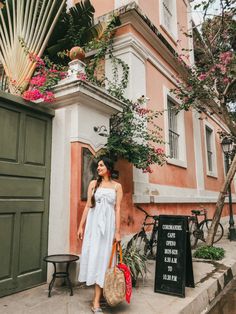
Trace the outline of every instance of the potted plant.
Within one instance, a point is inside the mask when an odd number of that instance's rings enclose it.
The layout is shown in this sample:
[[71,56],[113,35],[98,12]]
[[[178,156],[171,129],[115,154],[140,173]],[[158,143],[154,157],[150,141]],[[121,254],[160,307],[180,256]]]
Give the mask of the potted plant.
[[123,255],[123,262],[130,268],[132,280],[132,285],[135,286],[138,277],[140,274],[142,278],[144,278],[147,272],[147,264],[146,266],[147,259],[146,255],[141,253],[140,249],[138,248],[137,247],[135,241],[132,241],[132,245],[127,248],[127,245],[122,247]]

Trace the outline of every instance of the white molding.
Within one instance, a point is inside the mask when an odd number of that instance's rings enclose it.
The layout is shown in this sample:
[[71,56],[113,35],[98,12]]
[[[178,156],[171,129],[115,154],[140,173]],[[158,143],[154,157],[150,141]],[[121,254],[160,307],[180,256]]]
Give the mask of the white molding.
[[130,3],[135,2],[138,4],[139,0],[116,0],[114,1],[115,9],[116,9],[120,7],[124,6]]
[[114,45],[114,52],[119,51],[120,51],[127,48],[128,47],[132,47],[136,53],[137,53],[139,58],[150,61],[156,69],[157,69],[175,85],[177,84],[174,72],[171,72],[168,67],[165,66],[151,51],[151,50],[144,46],[142,42],[133,35],[133,34],[129,33],[128,35],[123,35],[115,38]]
[[113,52],[117,53],[118,51],[121,55],[121,53],[125,53],[127,48],[131,49],[132,47],[133,51],[133,52],[141,61],[146,62],[144,61],[148,58],[149,54],[147,50],[144,46],[132,33],[127,33],[129,34],[119,36],[114,39],[113,50]]
[[210,113],[208,110],[207,114],[211,120],[213,120],[217,125],[218,123],[218,126],[222,128],[222,129],[228,133],[229,133],[229,130],[227,126],[220,120],[218,116],[214,115],[210,115]]
[[78,136],[76,137],[70,137],[70,141],[71,143],[76,142],[81,142],[81,143],[90,145],[90,146],[96,154],[100,149],[104,148],[104,146],[106,143],[107,142],[101,143],[94,142],[87,138],[85,137],[87,136]]
[[[189,3],[190,2],[186,3],[187,9],[187,26],[188,26],[187,30],[192,36],[193,34],[192,23],[192,18],[191,7]],[[192,37],[188,37],[189,50],[190,49],[192,50],[188,52],[190,57],[189,59],[191,67],[192,66],[193,66],[195,62],[194,53],[193,36]]]
[[[216,157],[216,137],[214,128],[208,121],[204,120],[203,126],[204,124],[204,131],[203,129],[204,135],[204,141],[205,153],[206,163],[207,175],[213,177],[217,178],[218,177],[218,173]],[[211,130],[212,130],[211,142],[212,146],[212,162],[213,170],[211,171],[209,170],[208,163],[207,149],[206,136],[206,126]]]
[[82,102],[101,110],[105,113],[112,114],[118,111],[122,112],[122,109],[126,105],[114,97],[110,96],[107,91],[92,84],[87,82],[78,80],[79,79],[73,80],[69,80],[65,79],[61,81],[53,89],[56,99],[52,106],[53,109],[57,109],[61,107],[70,106],[71,104],[78,103]]
[[[216,203],[219,193],[218,191],[201,190],[181,187],[148,183],[134,182],[134,190],[135,192],[133,196],[133,202],[136,203]],[[233,198],[233,202],[236,202],[236,196],[234,193]]]
[[[167,161],[170,165],[171,164],[182,167],[187,168],[186,150],[185,129],[185,119],[184,112],[182,109],[177,115],[178,121],[177,126],[178,128],[178,132],[180,136],[179,139],[179,145],[178,149],[179,153],[180,154],[178,159],[172,158],[168,158]],[[172,95],[167,87],[163,85],[163,94],[164,116],[164,125],[165,143],[165,147],[166,155],[169,155],[169,133],[168,128],[169,130],[168,123],[168,108],[167,104],[168,98],[179,104],[179,100],[177,99]]]
[[[160,34],[160,32],[156,29],[154,32],[151,28],[147,23],[135,9],[133,9],[121,15],[120,14],[120,19],[123,26],[126,25],[132,25],[133,28],[138,31],[153,48],[161,55],[170,66],[178,72],[183,74],[187,74],[183,66],[179,64],[175,58],[174,53],[170,50],[174,49],[170,44],[164,43],[157,33],[157,31],[160,35],[162,37],[166,40],[164,36]],[[167,46],[168,44],[169,48]]]

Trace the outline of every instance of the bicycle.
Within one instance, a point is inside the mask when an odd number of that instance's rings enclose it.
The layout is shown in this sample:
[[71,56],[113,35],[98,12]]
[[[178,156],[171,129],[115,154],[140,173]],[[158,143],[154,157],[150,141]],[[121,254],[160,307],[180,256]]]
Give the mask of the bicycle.
[[[137,208],[142,211],[145,215],[145,217],[142,225],[141,230],[132,237],[127,244],[127,249],[128,249],[133,245],[134,241],[136,246],[148,259],[155,259],[157,250],[158,230],[158,224],[159,216],[155,215],[149,215],[143,208],[138,205],[136,205]],[[152,226],[151,230],[149,231],[148,231],[150,226]],[[150,221],[151,218],[151,223]]]
[[[212,219],[208,219],[207,216],[207,209],[204,208],[200,210],[191,210],[192,216],[189,216],[189,225],[190,241],[191,247],[193,250],[196,246],[199,239],[200,240],[204,242],[206,242],[206,238],[210,227],[212,222]],[[219,241],[223,236],[224,232],[223,226],[219,222],[217,229],[214,239],[213,243],[215,243]],[[198,216],[204,216],[203,220],[199,222]]]

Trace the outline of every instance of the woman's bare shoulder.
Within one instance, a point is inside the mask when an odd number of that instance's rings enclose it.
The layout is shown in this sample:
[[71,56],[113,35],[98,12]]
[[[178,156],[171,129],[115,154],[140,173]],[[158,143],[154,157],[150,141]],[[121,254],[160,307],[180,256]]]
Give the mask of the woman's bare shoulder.
[[122,188],[122,187],[121,183],[120,183],[116,181],[114,181],[115,186],[116,190]]
[[96,184],[97,180],[91,180],[89,184],[89,187],[94,188]]

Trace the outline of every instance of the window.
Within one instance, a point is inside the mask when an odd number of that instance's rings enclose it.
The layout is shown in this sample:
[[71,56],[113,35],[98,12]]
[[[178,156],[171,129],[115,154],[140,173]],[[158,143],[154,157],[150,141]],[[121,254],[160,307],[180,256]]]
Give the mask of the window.
[[177,28],[176,9],[176,0],[160,0],[161,8],[160,12],[161,14],[161,23],[164,28],[176,39],[177,35]]
[[179,158],[179,148],[178,150],[179,144],[179,137],[180,135],[178,133],[178,121],[177,112],[175,108],[175,104],[168,98],[167,102],[168,116],[169,136],[169,152],[170,158],[174,158],[177,159]]
[[213,132],[210,128],[206,126],[206,141],[207,155],[208,169],[211,173],[213,170],[213,159],[212,142],[211,144],[212,140],[212,132]]
[[217,177],[216,154],[215,141],[215,135],[213,127],[207,122],[205,122],[205,145],[206,157],[207,175]]
[[169,88],[163,85],[163,94],[164,100],[163,98],[165,112],[164,116],[165,130],[165,147],[166,153],[169,157],[167,160],[168,163],[177,166],[185,168],[187,167],[186,153],[185,124],[185,115],[184,111],[177,112],[176,108],[176,104],[178,104],[179,100],[175,98],[173,94],[171,94]]

